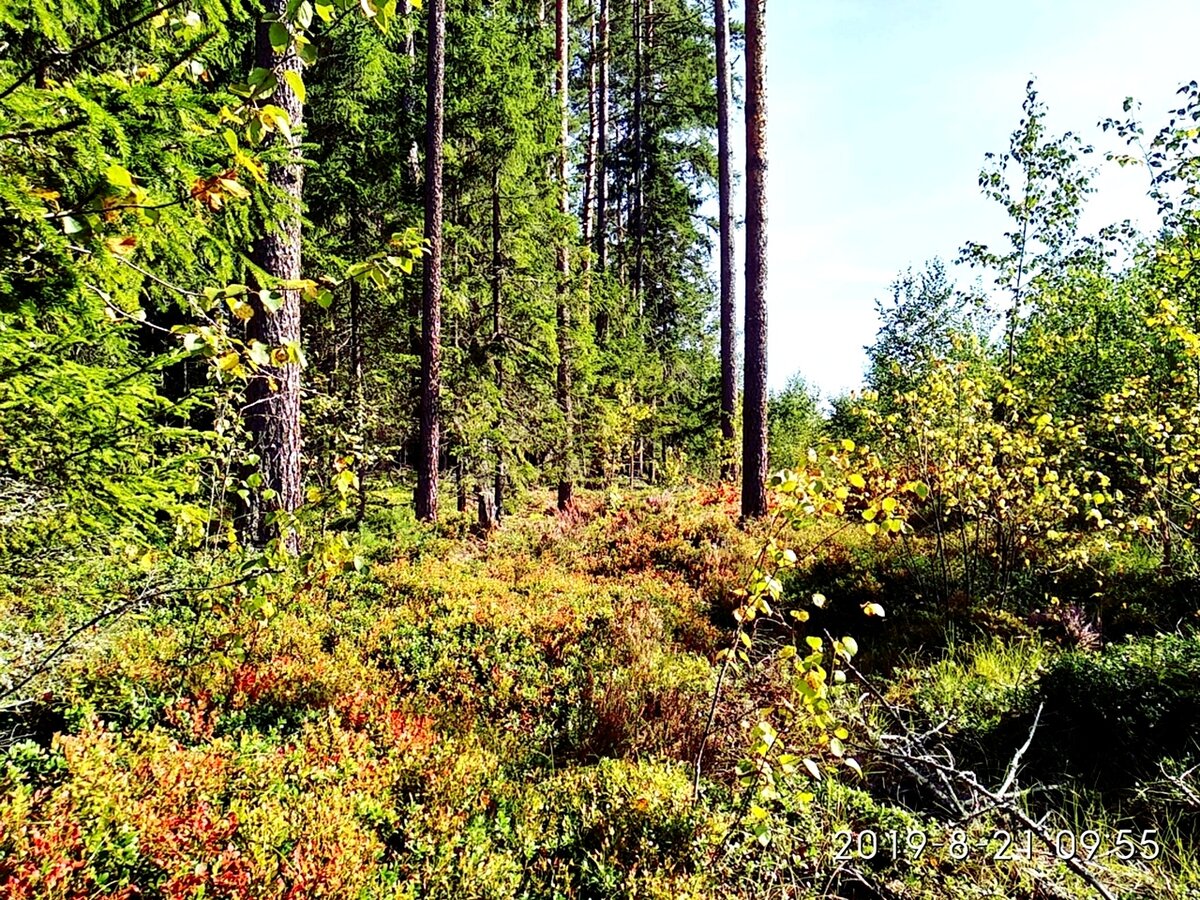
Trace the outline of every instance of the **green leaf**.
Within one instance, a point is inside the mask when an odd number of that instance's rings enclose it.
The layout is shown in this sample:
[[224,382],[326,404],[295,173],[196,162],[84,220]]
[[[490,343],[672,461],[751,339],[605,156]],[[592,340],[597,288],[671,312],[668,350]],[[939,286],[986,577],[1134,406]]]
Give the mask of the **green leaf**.
[[269,98],[274,96],[278,86],[278,81],[274,75],[270,75],[254,88],[254,97],[259,98]]
[[286,353],[288,363],[299,365],[303,367],[305,364],[305,357],[298,341],[289,341],[284,346]]
[[290,116],[286,110],[276,105],[265,105],[260,112],[260,117],[265,121],[269,121],[286,139],[291,140],[291,135],[290,125],[291,123]]
[[306,31],[311,27],[313,16],[313,7],[309,0],[303,0],[299,4],[295,16],[295,20],[302,30]]
[[278,22],[273,22],[269,28],[269,40],[273,50],[278,53],[286,51],[292,40],[291,34],[286,26],[282,23]]
[[263,307],[272,313],[277,313],[282,307],[284,300],[283,294],[279,292],[267,290],[259,290],[258,295]]
[[269,365],[270,361],[270,356],[269,347],[261,341],[254,340],[249,347],[248,355],[252,362],[261,367]]
[[317,59],[317,52],[315,46],[308,42],[298,38],[296,41],[297,52],[303,62],[307,65],[314,65]]
[[122,188],[128,191],[132,190],[134,186],[132,176],[130,172],[122,166],[114,164],[108,167],[105,171],[105,175],[110,184],[115,187]]
[[302,104],[306,102],[306,89],[301,75],[296,70],[286,70],[282,77]]

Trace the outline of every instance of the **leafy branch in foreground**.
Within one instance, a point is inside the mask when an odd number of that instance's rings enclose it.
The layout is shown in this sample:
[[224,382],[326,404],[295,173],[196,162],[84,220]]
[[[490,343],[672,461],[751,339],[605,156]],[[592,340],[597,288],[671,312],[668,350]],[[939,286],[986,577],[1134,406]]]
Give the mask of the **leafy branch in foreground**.
[[[787,692],[775,702],[756,711],[758,721],[750,731],[750,754],[738,763],[739,783],[743,790],[742,808],[750,812],[752,837],[764,845],[770,841],[770,807],[781,799],[780,786],[801,777],[820,781],[823,766],[837,763],[861,774],[860,764],[846,752],[849,733],[833,707],[834,691],[846,682],[845,667],[860,649],[854,637],[804,634],[810,611],[788,603],[782,578],[785,571],[813,559],[822,546],[850,527],[862,528],[870,537],[898,536],[903,533],[910,500],[927,496],[928,488],[920,482],[902,482],[889,473],[871,450],[847,440],[808,452],[808,466],[798,471],[783,471],[772,478],[775,508],[746,586],[739,591],[742,602],[734,614],[737,625],[729,645],[717,655],[721,663],[694,765],[693,797],[699,799],[704,751],[727,683],[735,673],[772,668],[781,677]],[[815,523],[827,525],[827,534],[799,552],[786,544],[785,536]],[[761,624],[771,623],[771,639],[755,646]],[[862,608],[867,616],[884,616],[882,606],[871,601]],[[811,597],[812,607],[821,608],[828,602],[822,594]],[[812,800],[812,793],[800,791],[801,801]]]

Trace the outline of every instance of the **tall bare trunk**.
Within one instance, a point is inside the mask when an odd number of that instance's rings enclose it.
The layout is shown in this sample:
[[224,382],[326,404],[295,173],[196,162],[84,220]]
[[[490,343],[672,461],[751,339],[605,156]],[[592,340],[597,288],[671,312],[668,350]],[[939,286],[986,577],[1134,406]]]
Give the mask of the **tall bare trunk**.
[[[500,185],[500,170],[498,165],[493,174],[491,231],[492,257],[492,349],[498,404],[498,416],[503,416],[505,407],[501,321],[502,283],[502,260],[501,241],[502,231]],[[494,518],[497,523],[503,516],[504,482],[504,459],[502,450],[498,443],[494,459],[492,504]],[[504,422],[502,417],[499,422],[502,427]]]
[[765,0],[748,0],[746,24],[746,147],[747,169],[745,342],[745,383],[743,412],[742,515],[747,518],[761,517],[767,512],[766,482],[768,465],[767,398],[767,320],[766,297],[767,265],[767,128],[765,42]]
[[350,286],[350,317],[351,393],[354,422],[355,446],[355,466],[359,480],[358,497],[356,509],[356,522],[361,523],[365,517],[367,500],[366,487],[367,474],[365,461],[367,440],[367,416],[364,375],[365,358],[362,335],[361,284],[357,279],[352,279]]
[[[597,21],[595,45],[597,83],[596,88],[596,154],[595,199],[596,212],[593,242],[597,268],[603,274],[608,268],[609,195],[608,172],[610,70],[609,55],[609,0],[597,0]],[[595,342],[597,346],[604,346],[607,340],[611,314],[603,302],[597,311],[595,321]]]
[[[557,373],[556,394],[565,429],[565,436],[557,495],[557,505],[560,510],[567,510],[573,503],[573,417],[571,391],[570,338],[571,317],[569,308],[570,268],[568,238],[564,235],[558,251],[557,339],[559,355]],[[559,210],[564,218],[569,215],[569,157],[568,153],[569,131],[569,33],[568,0],[556,0],[556,28],[557,90],[561,114],[561,123],[558,152]]]
[[581,212],[581,225],[583,245],[589,249],[589,253],[583,256],[582,269],[586,273],[591,271],[591,250],[594,232],[598,136],[597,131],[597,64],[596,43],[597,27],[594,20],[589,29],[588,84],[588,142],[586,148],[584,170],[583,197]]
[[438,510],[440,434],[441,340],[441,273],[442,263],[444,72],[445,56],[445,0],[426,0],[428,13],[427,77],[426,82],[427,108],[425,162],[425,211],[424,234],[428,247],[423,269],[421,386],[420,426],[415,503],[417,517],[423,521],[437,521]]
[[718,106],[720,297],[721,373],[720,429],[727,446],[731,446],[735,436],[734,423],[737,386],[736,373],[736,347],[733,192],[730,123],[732,102],[731,73],[729,54],[730,33],[727,0],[715,0],[716,78]]
[[[272,348],[291,348],[293,359],[280,365],[267,365],[252,379],[247,388],[247,421],[259,462],[261,485],[253,496],[248,532],[251,539],[262,544],[278,536],[289,553],[299,553],[299,539],[294,529],[284,522],[301,504],[301,375],[298,352],[301,335],[299,291],[282,289],[282,303],[274,313],[263,304],[256,293],[252,294],[253,315],[248,324],[248,340],[261,342]],[[286,111],[290,121],[291,138],[275,132],[269,139],[270,143],[284,142],[288,150],[288,161],[272,166],[268,175],[270,185],[286,197],[289,210],[254,242],[251,260],[273,280],[295,280],[301,277],[301,208],[303,183],[299,138],[304,106],[285,79],[280,76],[272,102]],[[263,20],[258,25],[256,40],[256,65],[279,72],[301,70],[301,61],[290,46],[282,55],[273,50],[269,36],[270,22]],[[287,0],[268,0],[264,12],[275,19],[285,17]]]
[[635,58],[633,118],[633,204],[630,224],[634,243],[634,256],[632,288],[638,310],[639,318],[644,312],[643,280],[644,274],[644,197],[643,173],[645,165],[644,154],[644,95],[645,63],[644,0],[633,0],[632,5]]
[[596,194],[596,232],[595,237],[597,264],[601,273],[607,269],[608,261],[608,142],[610,94],[609,29],[609,0],[598,0],[599,8],[597,36],[598,65],[596,154],[597,159]]
[[[409,145],[407,163],[411,182],[414,186],[420,182],[421,174],[421,163],[418,142],[415,138]],[[409,28],[406,32],[404,43],[404,54],[409,59],[410,71],[415,71],[416,65],[416,48],[413,28]],[[401,105],[406,115],[406,121],[411,121],[411,115],[414,105],[412,93],[409,89],[410,82],[406,77],[404,89],[401,94]],[[412,12],[412,5],[411,0],[401,0],[401,15],[406,19]]]

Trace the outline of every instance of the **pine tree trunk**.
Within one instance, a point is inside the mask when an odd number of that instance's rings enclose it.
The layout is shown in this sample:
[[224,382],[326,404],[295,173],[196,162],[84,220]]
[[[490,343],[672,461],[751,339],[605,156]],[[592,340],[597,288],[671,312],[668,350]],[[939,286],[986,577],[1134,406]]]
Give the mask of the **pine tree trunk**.
[[416,516],[423,521],[436,521],[438,516],[439,463],[440,442],[442,217],[443,213],[443,143],[445,36],[445,0],[426,0],[428,13],[426,158],[425,163],[425,211],[424,234],[428,247],[423,269],[420,425],[415,502]]
[[610,94],[609,27],[609,0],[599,0],[599,12],[597,33],[598,67],[597,125],[596,228],[595,238],[597,265],[601,272],[606,271],[608,263],[608,141]]
[[[592,246],[595,220],[594,207],[596,194],[597,152],[598,143],[597,84],[596,24],[593,20],[589,29],[588,82],[588,141],[585,155],[583,193],[583,199],[581,209],[581,225],[583,245],[590,250]],[[591,258],[590,253],[583,256],[582,269],[585,274],[591,271]]]
[[[573,417],[571,393],[569,281],[570,273],[569,248],[565,234],[558,250],[558,297],[556,317],[559,358],[557,370],[556,396],[564,424],[565,436],[557,495],[557,506],[560,511],[569,509],[573,501]],[[561,125],[558,150],[559,210],[565,219],[569,214],[569,161],[568,150],[570,117],[569,100],[569,35],[568,0],[556,0],[556,44],[558,96],[561,113]]]
[[361,524],[365,517],[367,501],[366,486],[366,431],[367,415],[364,378],[365,358],[362,336],[361,309],[361,285],[357,279],[352,279],[350,286],[351,393],[356,442],[355,466],[359,481],[356,515],[356,522]]
[[748,0],[746,23],[746,148],[747,170],[745,339],[745,384],[743,406],[742,514],[744,518],[762,517],[767,511],[766,483],[768,466],[767,399],[767,320],[766,297],[767,263],[767,198],[766,187],[767,165],[767,129],[765,45],[765,0]]
[[647,121],[649,112],[658,96],[655,69],[655,11],[654,0],[644,0],[642,19],[641,105],[639,142],[638,235],[636,263],[636,278],[639,296],[639,307],[644,311],[649,310],[651,342],[657,342],[660,337],[661,315],[658,305],[660,298],[657,291],[650,291],[654,281],[647,273],[647,249],[651,239],[649,235],[652,201],[647,200],[647,186],[653,187],[656,183],[659,159],[656,136]]
[[[299,553],[299,539],[294,529],[281,522],[301,506],[301,374],[299,362],[293,361],[262,367],[247,387],[247,423],[259,461],[261,485],[253,496],[248,532],[250,539],[262,545],[277,537],[291,554]],[[300,163],[299,133],[302,125],[303,103],[281,76],[272,102],[286,111],[290,120],[291,140],[276,132],[268,138],[270,144],[285,142],[289,150],[289,161],[271,166],[268,176],[270,186],[284,195],[289,209],[254,242],[251,260],[273,280],[293,280],[301,278],[301,208],[303,188],[303,169]],[[300,340],[300,298],[298,290],[281,290],[282,304],[274,313],[265,307],[255,291],[250,295],[254,313],[247,325],[247,341],[260,341],[272,349],[291,347],[297,360]],[[268,21],[259,21],[256,38],[256,65],[278,71],[300,71],[302,63],[291,47],[279,55],[271,47]],[[286,12],[287,0],[268,0],[264,12],[282,18]]]
[[[492,351],[498,402],[498,416],[503,417],[505,406],[502,340],[501,325],[502,277],[500,171],[498,166],[493,173],[491,231],[492,253]],[[498,441],[494,462],[492,498],[496,523],[503,517],[504,481],[504,456]],[[503,428],[504,420],[500,417],[499,424]]]
[[632,289],[640,318],[644,312],[643,282],[644,268],[644,190],[643,181],[644,159],[644,145],[643,140],[645,57],[643,11],[644,0],[633,0],[632,6],[635,55],[633,129],[633,204],[630,224],[634,245],[633,249],[634,259],[632,281]]
[[[418,142],[414,137],[409,146],[407,162],[410,180],[413,185],[419,184],[421,177],[421,163]],[[415,71],[416,67],[416,50],[414,30],[410,27],[406,32],[404,43],[404,53],[410,63],[410,72]],[[406,77],[405,88],[401,94],[401,106],[405,113],[405,122],[412,122],[414,105],[412,93],[409,88],[411,81]],[[411,0],[401,0],[400,9],[402,18],[406,19],[412,12]]]
[[[731,71],[729,56],[730,29],[727,0],[715,0],[715,21],[718,113],[720,289],[721,381],[720,414],[720,431],[727,448],[731,448],[735,435],[734,423],[737,386],[735,301],[733,196],[730,122],[732,102]],[[731,466],[727,466],[724,473],[729,478]]]
[[[596,123],[596,167],[595,186],[596,224],[593,239],[597,269],[603,274],[608,268],[609,193],[608,184],[609,108],[610,102],[609,21],[609,0],[597,0],[596,62],[597,76]],[[610,314],[606,304],[601,304],[595,318],[595,344],[602,348],[607,340],[610,321]]]

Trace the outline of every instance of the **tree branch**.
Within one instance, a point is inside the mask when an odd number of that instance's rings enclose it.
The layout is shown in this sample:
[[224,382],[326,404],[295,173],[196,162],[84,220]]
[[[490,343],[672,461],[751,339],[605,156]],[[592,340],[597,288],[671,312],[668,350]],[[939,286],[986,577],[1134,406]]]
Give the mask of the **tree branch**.
[[33,679],[47,670],[55,659],[67,649],[80,635],[107,620],[117,618],[139,605],[176,594],[193,593],[202,593],[237,586],[261,575],[264,571],[256,571],[224,583],[197,588],[175,587],[151,592],[146,590],[136,596],[101,611],[74,629],[61,641],[31,670],[18,682],[0,694],[0,700],[5,700],[27,686]]
[[55,50],[41,58],[0,92],[0,100],[4,100],[51,63],[69,60],[129,32],[165,11],[181,4],[184,0],[168,0],[166,2],[106,34],[68,50]]

